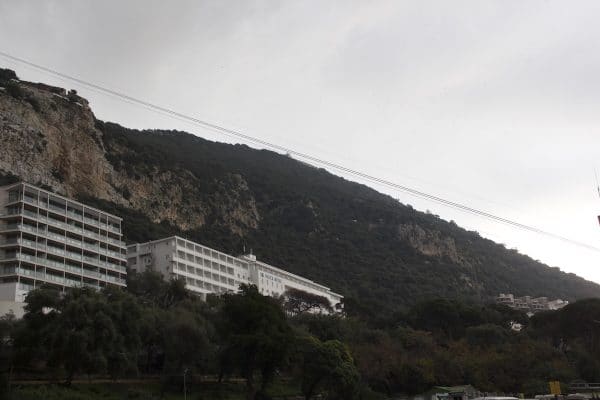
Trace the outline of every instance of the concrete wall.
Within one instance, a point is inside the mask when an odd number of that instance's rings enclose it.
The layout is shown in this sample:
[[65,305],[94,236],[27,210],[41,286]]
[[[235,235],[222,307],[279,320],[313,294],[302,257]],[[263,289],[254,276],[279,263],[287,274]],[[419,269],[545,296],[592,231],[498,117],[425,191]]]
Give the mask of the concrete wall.
[[8,282],[4,283],[0,283],[0,301],[13,301],[13,303],[16,299],[17,293],[17,287],[18,283],[16,282]]
[[0,300],[0,317],[4,316],[9,313],[13,313],[17,318],[22,318],[24,314],[24,309],[25,303],[21,302],[8,301]]

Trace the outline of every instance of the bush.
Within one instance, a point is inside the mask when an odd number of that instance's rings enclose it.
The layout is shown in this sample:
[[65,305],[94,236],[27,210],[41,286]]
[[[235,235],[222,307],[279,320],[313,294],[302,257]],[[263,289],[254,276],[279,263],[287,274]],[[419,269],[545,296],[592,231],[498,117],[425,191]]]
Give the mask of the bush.
[[129,200],[131,200],[130,199],[132,195],[130,191],[127,187],[124,187],[122,190],[122,194],[124,199]]
[[5,81],[9,81],[12,79],[18,79],[18,78],[15,72],[9,69],[0,68],[0,82]]
[[18,100],[22,100],[25,96],[25,92],[20,86],[20,85],[14,82],[8,82],[5,87],[8,94],[14,98]]
[[25,99],[27,102],[31,104],[33,108],[36,112],[40,112],[41,110],[41,105],[38,99],[32,95],[28,95]]
[[65,177],[61,170],[55,167],[56,168],[52,168],[51,171],[52,176],[60,182],[62,182],[61,183],[65,181]]
[[0,170],[0,186],[8,185],[11,184],[16,183],[20,181],[19,177],[9,172],[7,173],[2,173]]
[[2,373],[1,375],[0,373],[0,400],[8,400],[10,397],[8,391],[8,378],[6,374]]

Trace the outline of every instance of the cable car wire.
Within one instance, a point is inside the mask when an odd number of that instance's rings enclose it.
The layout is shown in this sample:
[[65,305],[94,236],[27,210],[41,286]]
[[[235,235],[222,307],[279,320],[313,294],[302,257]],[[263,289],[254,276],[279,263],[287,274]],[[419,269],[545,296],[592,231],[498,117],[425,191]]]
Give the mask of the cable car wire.
[[0,51],[0,56],[29,66],[105,94],[116,97],[129,103],[140,105],[152,111],[183,121],[190,122],[203,128],[251,143],[257,144],[290,155],[295,156],[309,162],[317,165],[331,168],[368,181],[382,185],[401,192],[473,215],[481,217],[522,230],[542,235],[590,250],[600,252],[600,248],[586,243],[582,242],[529,225],[493,214],[489,212],[475,208],[384,179],[356,170],[283,146],[249,135],[237,130],[231,129],[178,112],[174,110],[145,101],[131,96],[60,72]]

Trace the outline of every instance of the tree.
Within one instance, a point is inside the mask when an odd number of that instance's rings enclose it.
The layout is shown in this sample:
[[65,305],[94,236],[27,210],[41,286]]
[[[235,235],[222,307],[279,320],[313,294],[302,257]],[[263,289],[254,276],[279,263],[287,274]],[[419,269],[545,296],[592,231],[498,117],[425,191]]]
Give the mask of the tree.
[[112,318],[112,312],[101,294],[92,289],[86,288],[72,290],[65,295],[59,306],[59,317],[55,320],[53,340],[50,350],[50,366],[58,367],[63,366],[67,373],[66,382],[70,383],[76,373],[82,372],[87,374],[100,373],[107,371],[109,356],[123,351],[121,338]]
[[567,340],[580,340],[593,355],[600,357],[600,299],[584,299],[568,305],[562,309],[557,313],[559,321],[558,325],[563,338]]
[[107,312],[109,317],[115,326],[118,334],[118,342],[112,345],[112,352],[108,354],[108,371],[113,378],[125,374],[137,374],[138,371],[137,360],[142,347],[142,326],[141,322],[144,311],[136,298],[127,292],[119,288],[109,286],[101,291],[101,297],[106,299]]
[[11,398],[9,392],[10,391],[9,380],[12,371],[13,351],[13,339],[15,336],[15,331],[19,322],[13,313],[9,312],[0,318],[0,396],[0,400]]
[[356,397],[358,390],[359,375],[349,351],[344,344],[336,340],[322,342],[312,336],[301,339],[300,350],[302,362],[300,367],[301,389],[306,400],[310,399],[319,392],[323,390],[325,399],[352,399]]
[[0,68],[0,82],[9,81],[12,79],[18,79],[18,78],[16,74],[13,70],[2,68]]
[[466,331],[466,337],[469,344],[478,347],[485,347],[498,345],[506,341],[507,336],[507,330],[497,325],[491,324],[484,324],[473,327],[468,327]]
[[[240,285],[240,294],[231,294],[224,296],[223,305],[217,317],[217,328],[222,341],[220,356],[222,370],[228,370],[237,369],[241,375],[246,381],[247,399],[251,400],[255,398],[259,390],[263,392],[272,379],[276,369],[282,366],[290,348],[293,338],[292,331],[286,320],[285,315],[275,300],[260,294],[255,285]],[[255,378],[256,373],[260,373],[260,387],[255,386]]]
[[193,310],[187,309],[183,307],[178,307],[168,313],[165,313],[162,320],[163,328],[163,345],[165,357],[164,370],[167,373],[178,374],[185,369],[189,370],[192,374],[195,371],[203,372],[206,370],[208,361],[212,358],[213,349],[210,341],[210,332],[211,328],[203,316]]
[[142,300],[147,305],[160,307],[164,309],[171,307],[178,303],[190,298],[190,294],[185,288],[185,281],[177,279],[172,279],[169,281],[165,281],[160,273],[152,270],[147,270],[141,273],[133,273],[128,275],[127,290]]
[[60,303],[60,292],[54,289],[43,287],[29,292],[26,298],[25,313],[23,317],[22,322],[17,329],[13,338],[14,344],[14,361],[17,366],[22,367],[30,364],[36,361],[46,361],[52,344],[56,322],[60,315],[57,311]]
[[406,393],[415,394],[422,392],[432,386],[434,382],[433,378],[431,362],[429,359],[421,359],[414,362],[408,363],[401,366],[399,373],[399,383],[403,388]]
[[409,317],[414,328],[416,328],[430,331],[434,333],[439,333],[443,334],[451,339],[457,337],[460,331],[464,329],[456,302],[444,299],[434,299],[436,300],[427,301],[419,303],[410,310]]
[[331,303],[326,297],[301,290],[293,288],[288,288],[282,295],[284,310],[292,315],[299,315],[305,313],[321,313],[325,312],[330,313],[333,309]]
[[109,372],[115,378],[125,372],[137,370],[137,359],[140,349],[140,325],[141,311],[136,299],[120,289],[108,288],[101,292],[88,288],[72,288],[63,297],[56,291],[48,289],[33,290],[28,294],[26,310],[21,329],[15,334],[15,346],[18,359],[24,363],[37,359],[46,362],[49,367],[63,367],[67,373],[66,382],[70,383],[76,373],[92,374]]

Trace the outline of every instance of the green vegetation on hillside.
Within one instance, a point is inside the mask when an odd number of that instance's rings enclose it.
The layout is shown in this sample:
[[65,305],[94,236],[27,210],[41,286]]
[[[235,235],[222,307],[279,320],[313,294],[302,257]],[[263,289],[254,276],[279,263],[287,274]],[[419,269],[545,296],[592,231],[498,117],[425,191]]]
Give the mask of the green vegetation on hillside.
[[[207,216],[205,225],[199,229],[183,232],[179,228],[163,223],[159,225],[151,223],[143,214],[92,199],[84,199],[125,218],[125,238],[129,241],[155,239],[168,234],[179,234],[196,241],[233,254],[241,253],[243,247],[252,248],[260,259],[323,283],[346,296],[347,311],[352,314],[386,316],[424,299],[439,297],[485,300],[502,292],[512,292],[518,295],[543,295],[571,300],[578,298],[600,296],[600,286],[554,268],[550,268],[530,258],[430,214],[419,212],[369,188],[269,151],[252,149],[247,146],[211,142],[186,133],[171,131],[137,131],[98,121],[97,126],[102,132],[108,158],[115,167],[136,178],[158,170],[191,172],[203,189],[201,200],[214,209],[219,205],[210,203],[212,195],[231,174],[239,174],[248,184],[260,215],[259,227],[241,234],[233,233],[216,217]],[[420,227],[456,249],[456,255],[427,256],[420,252],[399,233],[401,227]],[[425,244],[436,245],[429,236],[424,239]]]

